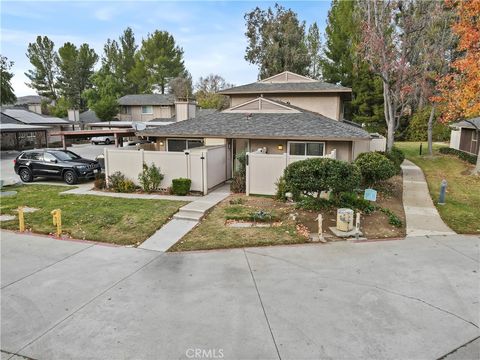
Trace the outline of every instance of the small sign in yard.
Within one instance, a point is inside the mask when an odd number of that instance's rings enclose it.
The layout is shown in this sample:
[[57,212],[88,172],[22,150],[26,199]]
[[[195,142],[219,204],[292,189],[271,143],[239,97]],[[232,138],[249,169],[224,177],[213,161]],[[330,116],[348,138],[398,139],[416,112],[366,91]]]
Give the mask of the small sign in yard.
[[377,191],[373,189],[365,189],[364,198],[366,200],[372,201],[376,201],[377,193]]

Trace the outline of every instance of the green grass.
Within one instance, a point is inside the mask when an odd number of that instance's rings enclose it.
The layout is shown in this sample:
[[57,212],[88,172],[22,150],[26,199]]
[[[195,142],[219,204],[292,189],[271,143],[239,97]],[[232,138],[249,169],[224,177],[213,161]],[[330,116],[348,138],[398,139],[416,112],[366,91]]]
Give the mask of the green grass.
[[[287,215],[279,210],[274,212],[278,215],[282,216],[284,220],[280,226],[276,227],[261,228],[257,227],[247,228],[232,228],[225,225],[226,218],[237,216],[248,216],[252,211],[265,210],[265,207],[257,207],[249,204],[249,208],[242,205],[229,205],[228,201],[224,201],[215,207],[202,221],[199,226],[196,227],[181,240],[174,245],[169,251],[184,251],[248,247],[287,244],[303,243],[308,240],[297,234],[294,222],[285,220]],[[273,204],[273,200],[269,199],[264,200],[269,201]],[[248,199],[245,196],[245,202],[249,203]]]
[[448,145],[442,144],[434,144],[434,153],[432,157],[427,154],[428,150],[426,141],[423,144],[423,155],[419,156],[419,142],[398,142],[394,145],[403,151],[408,159],[420,167],[423,171],[427,181],[431,196],[435,204],[438,199],[442,178],[448,181],[446,201],[446,205],[436,205],[438,210],[442,218],[450,228],[459,233],[472,234],[480,234],[480,177],[469,175],[474,166],[452,155],[444,155],[439,153],[437,149]]
[[[62,210],[62,216],[63,234],[68,234],[73,238],[98,241],[123,245],[129,245],[144,241],[166,222],[185,202],[178,201],[156,200],[128,199],[86,195],[62,195],[58,194],[71,188],[62,186],[35,185],[25,185],[21,186],[8,187],[8,190],[14,190],[18,192],[17,196],[1,198],[0,214],[16,214],[15,210],[20,206],[25,206],[39,208],[40,210],[33,213],[25,213],[25,220],[26,228],[36,233],[49,234],[55,231],[52,221],[51,211],[58,208]],[[0,227],[5,229],[18,230],[18,219],[0,223]]]

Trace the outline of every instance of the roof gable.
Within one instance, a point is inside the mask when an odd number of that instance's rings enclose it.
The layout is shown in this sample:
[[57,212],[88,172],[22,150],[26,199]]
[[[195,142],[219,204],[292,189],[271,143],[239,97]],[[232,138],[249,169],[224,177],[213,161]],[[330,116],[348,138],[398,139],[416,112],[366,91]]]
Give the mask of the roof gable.
[[316,80],[288,71],[284,71],[284,72],[277,74],[265,79],[258,81],[260,83],[274,83],[295,82],[313,82]]
[[130,95],[126,95],[122,97],[117,100],[118,104],[124,106],[144,106],[150,105],[155,106],[153,105],[167,106],[174,105],[174,96],[169,94],[134,94]]
[[257,98],[235,106],[225,110],[224,112],[247,113],[299,113],[300,111],[298,110],[268,99],[261,97]]

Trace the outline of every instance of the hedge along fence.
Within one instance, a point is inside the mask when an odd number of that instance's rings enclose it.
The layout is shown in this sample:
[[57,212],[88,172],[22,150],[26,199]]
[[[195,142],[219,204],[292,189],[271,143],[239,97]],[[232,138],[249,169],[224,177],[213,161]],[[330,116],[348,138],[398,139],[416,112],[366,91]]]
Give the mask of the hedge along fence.
[[439,149],[439,152],[443,154],[454,155],[458,157],[463,160],[475,165],[477,161],[477,155],[470,154],[459,150],[447,147],[443,147]]
[[105,171],[107,178],[116,172],[120,172],[137,185],[139,185],[138,175],[143,172],[143,163],[149,165],[153,164],[159,168],[164,177],[159,188],[166,189],[171,187],[173,179],[182,178],[186,178],[191,180],[191,190],[206,193],[210,189],[227,180],[226,161],[226,148],[223,144],[222,146],[202,147],[180,152],[134,150],[104,149],[105,163]]

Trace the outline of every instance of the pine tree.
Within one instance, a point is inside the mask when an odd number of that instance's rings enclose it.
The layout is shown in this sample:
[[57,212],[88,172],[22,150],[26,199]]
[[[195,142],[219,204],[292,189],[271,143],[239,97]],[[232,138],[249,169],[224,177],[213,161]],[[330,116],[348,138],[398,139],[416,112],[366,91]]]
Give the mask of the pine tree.
[[318,26],[315,21],[309,28],[306,38],[306,43],[308,51],[308,55],[310,60],[309,75],[311,78],[318,79],[321,77],[320,62],[321,64],[321,43],[320,34]]
[[11,104],[16,101],[16,97],[12,88],[11,81],[13,74],[10,70],[13,65],[13,61],[8,61],[8,59],[0,54],[0,80],[1,84],[0,95],[0,102],[3,106],[3,104]]
[[54,49],[54,42],[50,40],[47,36],[37,36],[35,43],[29,43],[26,56],[35,69],[31,70],[28,70],[25,74],[30,81],[31,82],[26,84],[31,88],[36,90],[39,95],[47,97],[53,100],[57,98],[56,86],[57,66],[57,62],[58,56]]
[[325,31],[326,35],[326,40],[324,48],[324,56],[321,62],[321,70],[324,81],[341,85],[352,88],[352,101],[345,104],[344,118],[366,125],[367,130],[376,132],[385,133],[385,125],[383,105],[383,88],[380,79],[371,72],[368,66],[359,55],[357,50],[359,41],[360,23],[356,15],[356,6],[354,1],[333,0],[328,16],[328,23]]

